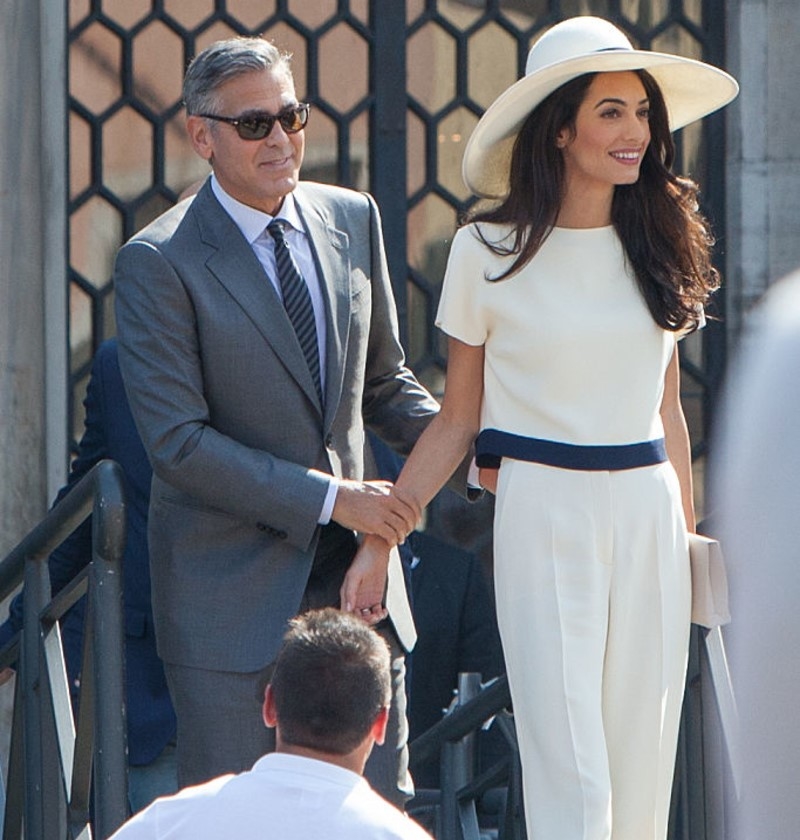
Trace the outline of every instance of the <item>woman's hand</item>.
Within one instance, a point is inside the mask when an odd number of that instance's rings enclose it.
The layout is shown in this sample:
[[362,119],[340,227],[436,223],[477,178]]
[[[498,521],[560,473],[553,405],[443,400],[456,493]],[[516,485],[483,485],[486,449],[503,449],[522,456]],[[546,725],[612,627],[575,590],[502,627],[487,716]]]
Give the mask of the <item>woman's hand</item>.
[[372,535],[366,535],[345,576],[340,592],[340,606],[343,611],[352,612],[370,625],[374,625],[386,618],[388,613],[383,603],[387,582],[390,545],[379,537]]

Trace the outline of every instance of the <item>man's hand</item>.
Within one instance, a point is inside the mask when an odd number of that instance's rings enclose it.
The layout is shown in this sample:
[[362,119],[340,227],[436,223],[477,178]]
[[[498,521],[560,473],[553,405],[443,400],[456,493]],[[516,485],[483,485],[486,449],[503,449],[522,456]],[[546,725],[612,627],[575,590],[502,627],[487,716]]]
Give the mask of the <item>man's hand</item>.
[[495,468],[486,468],[484,467],[479,469],[479,485],[485,490],[496,495],[497,488],[498,474],[499,470]]
[[342,610],[353,613],[369,624],[373,625],[384,619],[388,614],[383,602],[387,581],[390,546],[379,537],[366,536],[354,558],[345,576],[340,592],[340,605]]
[[411,497],[398,491],[389,481],[374,481],[362,482],[342,479],[339,486],[331,518],[344,527],[361,533],[379,535],[390,547],[403,542],[409,533],[417,527],[421,516],[421,509]]

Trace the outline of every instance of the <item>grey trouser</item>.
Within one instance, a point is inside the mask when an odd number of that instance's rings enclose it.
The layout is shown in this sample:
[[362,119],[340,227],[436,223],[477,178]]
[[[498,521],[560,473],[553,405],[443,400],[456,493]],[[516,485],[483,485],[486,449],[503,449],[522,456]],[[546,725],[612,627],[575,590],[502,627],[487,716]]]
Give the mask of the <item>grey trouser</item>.
[[[165,663],[165,671],[178,722],[178,779],[181,787],[197,784],[219,775],[250,769],[257,759],[275,749],[274,732],[263,724],[262,714],[264,693],[272,668],[272,662],[259,671],[247,673],[216,671]],[[386,621],[377,629],[389,646],[391,652],[393,696],[385,743],[375,747],[367,764],[365,775],[372,786],[389,801],[401,808],[414,793],[408,770],[405,676],[405,654],[390,623]],[[339,605],[339,590],[345,573],[356,547],[353,535],[340,529],[320,544],[300,608],[301,612],[308,609]]]

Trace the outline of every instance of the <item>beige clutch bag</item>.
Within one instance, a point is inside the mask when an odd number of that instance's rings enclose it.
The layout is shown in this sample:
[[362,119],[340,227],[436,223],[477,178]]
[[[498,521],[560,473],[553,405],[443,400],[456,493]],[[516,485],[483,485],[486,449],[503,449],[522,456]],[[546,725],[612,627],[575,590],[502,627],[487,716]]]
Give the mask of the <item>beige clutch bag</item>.
[[729,623],[731,619],[729,610],[727,577],[721,548],[718,541],[696,533],[689,533],[689,544],[692,590],[691,622],[710,629]]

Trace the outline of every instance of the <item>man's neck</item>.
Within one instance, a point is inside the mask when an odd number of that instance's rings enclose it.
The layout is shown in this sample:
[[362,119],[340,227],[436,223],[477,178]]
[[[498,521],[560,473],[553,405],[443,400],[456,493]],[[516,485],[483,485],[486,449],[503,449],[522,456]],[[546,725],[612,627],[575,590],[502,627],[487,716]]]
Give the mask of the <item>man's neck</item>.
[[325,752],[297,745],[278,742],[276,752],[299,756],[329,763],[343,768],[359,775],[363,775],[364,769],[372,744],[364,743],[351,752],[344,754],[337,754]]

